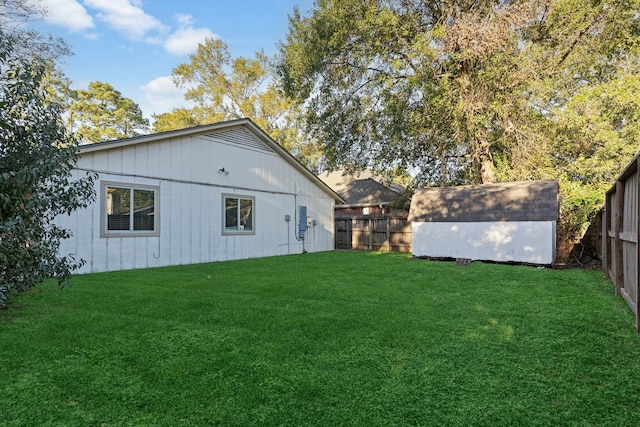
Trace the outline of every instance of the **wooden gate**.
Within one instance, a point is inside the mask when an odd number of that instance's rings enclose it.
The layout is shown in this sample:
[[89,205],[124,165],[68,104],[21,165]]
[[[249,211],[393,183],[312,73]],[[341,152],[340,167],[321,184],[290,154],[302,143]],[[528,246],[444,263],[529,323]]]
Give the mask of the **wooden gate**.
[[380,217],[370,216],[360,216],[351,218],[335,218],[336,249],[352,249],[386,251],[411,252],[411,225],[406,218],[385,216]]
[[628,166],[612,188],[607,192],[603,220],[603,271],[614,282],[616,295],[622,295],[629,305],[636,317],[636,329],[640,333],[640,325],[638,291],[640,269],[638,267],[640,263],[638,244],[640,240],[640,229],[638,225],[638,213],[640,209],[639,185],[638,185],[640,157],[636,157]]

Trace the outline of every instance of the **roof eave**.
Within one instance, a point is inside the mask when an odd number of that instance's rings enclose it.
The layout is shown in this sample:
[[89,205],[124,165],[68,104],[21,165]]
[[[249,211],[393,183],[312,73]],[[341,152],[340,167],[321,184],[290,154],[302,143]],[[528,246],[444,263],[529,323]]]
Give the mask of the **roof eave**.
[[286,161],[317,185],[337,203],[345,203],[345,200],[328,186],[267,134],[251,120],[247,118],[242,118],[223,122],[164,132],[123,139],[84,145],[79,146],[79,153],[81,154],[123,147],[151,142],[156,142],[171,138],[175,138],[190,135],[195,135],[232,127],[245,126],[249,128],[254,135],[276,152]]

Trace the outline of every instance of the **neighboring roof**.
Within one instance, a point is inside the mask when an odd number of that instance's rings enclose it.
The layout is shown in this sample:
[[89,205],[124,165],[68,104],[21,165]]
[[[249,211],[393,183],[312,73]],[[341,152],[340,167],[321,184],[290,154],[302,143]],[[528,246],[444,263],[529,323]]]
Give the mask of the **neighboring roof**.
[[247,118],[234,120],[170,131],[124,139],[102,142],[93,144],[81,145],[79,149],[80,154],[111,149],[152,142],[157,142],[183,136],[192,136],[200,134],[205,135],[213,131],[223,130],[240,127],[244,127],[296,169],[313,182],[338,203],[344,203],[342,197],[333,190],[303,165],[252,121]]
[[355,175],[349,175],[345,174],[341,171],[325,172],[318,177],[345,200],[347,206],[342,207],[371,206],[374,205],[387,205],[393,202],[404,191],[398,184],[391,188],[377,181],[375,176],[369,169]]
[[495,221],[550,221],[558,219],[558,182],[554,180],[538,181],[515,182],[469,186],[431,188],[420,190],[413,196],[408,220],[412,222],[472,222]]

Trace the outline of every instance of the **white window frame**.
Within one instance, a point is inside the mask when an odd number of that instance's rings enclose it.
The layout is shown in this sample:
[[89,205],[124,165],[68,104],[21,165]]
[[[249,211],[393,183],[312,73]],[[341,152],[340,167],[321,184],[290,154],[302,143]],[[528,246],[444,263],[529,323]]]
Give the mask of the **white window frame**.
[[[255,229],[256,207],[255,197],[246,195],[222,193],[222,212],[221,221],[222,235],[256,235]],[[238,200],[238,209],[240,209],[240,200],[251,200],[251,230],[237,229],[230,229],[226,227],[226,199],[234,199]],[[239,212],[236,218],[240,218]]]
[[[100,210],[101,214],[100,237],[151,237],[160,235],[160,210],[160,187],[156,186],[108,181],[103,181],[101,184]],[[154,191],[154,209],[153,213],[154,219],[154,230],[108,230],[108,208],[109,204],[108,197],[108,188],[114,188],[130,190],[130,196],[132,199],[135,190]],[[130,227],[133,228],[134,215],[130,215]],[[130,206],[133,206],[133,200],[130,200]]]

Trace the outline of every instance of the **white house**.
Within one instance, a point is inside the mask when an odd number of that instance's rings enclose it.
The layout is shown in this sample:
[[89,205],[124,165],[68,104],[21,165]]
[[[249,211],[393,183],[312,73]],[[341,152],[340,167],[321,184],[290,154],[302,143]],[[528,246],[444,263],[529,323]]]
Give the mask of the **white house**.
[[559,206],[557,181],[531,181],[456,187],[430,188],[419,191],[413,196],[408,220],[412,226],[412,251],[414,256],[440,258],[463,258],[477,260],[539,264],[551,264],[555,261],[556,243],[556,226]]
[[73,236],[61,243],[60,254],[72,254],[87,261],[80,272],[96,272],[164,266],[334,250],[334,206],[343,200],[249,119],[231,121],[127,139],[82,146],[75,174],[82,177],[87,171],[99,174],[95,186],[97,201],[87,208],[58,218],[58,224],[72,231]]

